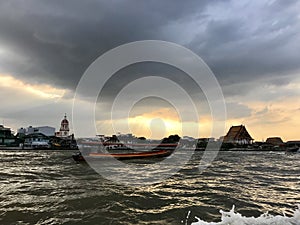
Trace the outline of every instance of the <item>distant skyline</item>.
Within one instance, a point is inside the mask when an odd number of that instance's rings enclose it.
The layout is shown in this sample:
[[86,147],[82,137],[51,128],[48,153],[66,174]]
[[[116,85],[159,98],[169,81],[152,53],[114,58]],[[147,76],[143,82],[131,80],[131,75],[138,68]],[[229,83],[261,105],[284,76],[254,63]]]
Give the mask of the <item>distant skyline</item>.
[[[176,43],[188,48],[200,56],[209,66],[217,78],[223,90],[227,108],[226,131],[218,136],[225,135],[230,126],[244,124],[255,140],[260,141],[268,137],[279,136],[286,140],[300,139],[300,67],[299,59],[300,45],[300,0],[273,0],[251,1],[240,0],[222,1],[198,0],[186,1],[137,1],[133,0],[107,1],[54,0],[50,1],[38,0],[16,1],[0,1],[0,122],[16,131],[20,127],[49,125],[58,128],[63,117],[66,112],[72,126],[72,108],[74,92],[82,74],[95,59],[110,49],[129,42],[143,40],[162,40]],[[176,111],[167,103],[160,100],[150,98],[137,103],[129,115],[129,122],[132,133],[141,136],[157,138],[180,132],[180,122]],[[112,101],[116,91],[125,78],[133,77],[140,72],[151,75],[156,74],[166,74],[179,80],[184,76],[180,71],[159,65],[145,64],[140,66],[126,68],[117,74],[118,79],[108,83],[104,101]],[[200,122],[196,124],[192,123],[187,126],[200,126],[201,137],[209,137],[211,122],[210,113],[202,95],[199,95]],[[105,126],[107,122],[101,119],[104,108],[100,108],[96,115],[98,127]],[[115,122],[120,125],[120,132],[126,131],[127,118],[118,118]],[[173,90],[154,84],[156,90],[168,92]],[[186,86],[193,93],[194,86]],[[189,116],[189,108],[184,113]],[[83,101],[82,109],[87,105]]]

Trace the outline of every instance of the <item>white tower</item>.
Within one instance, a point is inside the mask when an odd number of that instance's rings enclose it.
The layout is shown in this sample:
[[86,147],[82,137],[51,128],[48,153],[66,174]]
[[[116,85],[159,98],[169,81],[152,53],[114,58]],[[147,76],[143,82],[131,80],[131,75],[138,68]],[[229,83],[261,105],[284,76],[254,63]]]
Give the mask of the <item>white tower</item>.
[[68,137],[69,135],[69,121],[67,119],[67,115],[65,114],[64,118],[61,122],[61,126],[59,132],[57,132],[56,136],[61,137]]

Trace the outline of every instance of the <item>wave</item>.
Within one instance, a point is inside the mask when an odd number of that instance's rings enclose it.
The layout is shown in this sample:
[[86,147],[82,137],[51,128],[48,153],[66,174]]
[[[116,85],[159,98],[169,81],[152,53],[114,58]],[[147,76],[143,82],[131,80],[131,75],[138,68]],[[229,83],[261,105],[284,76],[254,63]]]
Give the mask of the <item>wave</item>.
[[208,222],[204,221],[197,217],[196,218],[198,221],[191,224],[192,225],[300,225],[300,203],[297,208],[294,212],[294,213],[293,217],[288,217],[284,215],[282,216],[279,215],[275,216],[270,215],[267,213],[263,214],[257,218],[253,217],[246,217],[242,215],[239,213],[235,212],[235,206],[233,206],[231,210],[228,212],[220,210],[221,215],[221,222]]

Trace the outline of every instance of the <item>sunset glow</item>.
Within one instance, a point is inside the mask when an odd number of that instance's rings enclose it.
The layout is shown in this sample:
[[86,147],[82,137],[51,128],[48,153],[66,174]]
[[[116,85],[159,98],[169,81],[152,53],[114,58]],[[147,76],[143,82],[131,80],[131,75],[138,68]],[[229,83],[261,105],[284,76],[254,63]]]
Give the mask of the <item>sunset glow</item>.
[[0,133],[1,191],[0,224],[116,224],[120,225],[181,224],[197,225],[252,224],[300,225],[300,14],[300,0],[286,0],[172,1],[92,0],[88,1],[44,0],[2,0],[0,4]]
[[[73,98],[86,70],[100,57],[123,44],[146,40],[161,40],[186,48],[202,60],[212,72],[211,76],[218,82],[223,93],[224,99],[217,99],[227,107],[227,118],[225,122],[225,131],[219,131],[214,135],[216,139],[224,135],[232,125],[245,125],[254,139],[260,141],[272,136],[279,136],[286,141],[299,139],[300,115],[300,79],[299,48],[300,38],[299,1],[253,1],[231,1],[227,4],[220,2],[204,2],[198,1],[184,8],[179,2],[165,12],[161,11],[167,7],[163,4],[156,8],[152,2],[142,3],[148,6],[136,12],[128,11],[128,14],[116,13],[114,8],[123,7],[125,3],[88,3],[77,8],[77,4],[70,4],[67,8],[57,6],[55,2],[42,6],[44,4],[19,3],[20,7],[15,11],[13,3],[3,3],[0,15],[2,23],[0,35],[0,96],[1,102],[0,119],[7,121],[7,126],[17,130],[21,124],[34,123],[57,124],[58,117],[66,112],[72,114]],[[220,118],[211,118],[206,93],[186,72],[175,66],[146,61],[130,64],[121,68],[105,82],[100,81],[99,86],[104,85],[106,92],[102,97],[104,107],[99,108],[95,122],[100,133],[109,135],[116,132],[131,133],[140,136],[159,138],[173,134],[201,137],[211,137],[213,124],[224,124]],[[84,112],[79,127],[85,127],[86,120],[85,114],[94,103],[89,101],[93,98],[89,83],[83,90],[79,108]],[[124,113],[126,107],[136,103],[131,100],[148,95],[147,89],[153,95],[169,96],[169,103],[153,100],[140,101],[130,112]],[[180,55],[177,51],[168,58],[192,68],[196,66],[188,56]],[[101,19],[91,15],[81,16],[80,10],[85,7],[100,10]],[[185,92],[196,102],[198,118],[192,119],[193,109],[182,93]],[[111,113],[110,103],[114,102],[118,95],[123,97],[115,113]],[[91,127],[82,136],[96,136],[95,129]],[[118,65],[118,56],[109,61],[114,65]],[[195,74],[201,76],[203,71],[197,69]],[[113,122],[109,120],[110,114],[114,114]],[[58,16],[62,26],[56,25]],[[175,95],[180,89],[185,90],[179,95]],[[182,110],[173,109],[173,103]],[[105,73],[98,73],[102,79]],[[153,10],[142,11],[148,7]],[[68,8],[74,9],[74,15]],[[98,26],[102,29],[90,29]],[[139,80],[138,85],[132,85]],[[151,80],[146,77],[156,78]]]
[[14,76],[0,74],[0,87],[4,87],[14,89],[17,91],[24,91],[32,94],[37,96],[41,98],[50,99],[56,99],[60,98],[64,95],[65,91],[61,89],[56,88],[49,85],[41,84],[32,84],[26,83],[13,77]]
[[[300,101],[298,96],[282,96],[279,98],[268,102],[262,101],[250,101],[242,103],[251,109],[250,116],[235,118],[228,116],[226,123],[226,131],[233,125],[244,124],[247,128],[254,139],[258,141],[264,140],[271,136],[279,136],[286,140],[294,140],[298,138],[300,123]],[[155,110],[143,113],[138,113],[133,109],[129,118],[114,120],[113,125],[113,129],[109,129],[111,134],[117,132],[128,133],[132,133],[138,136],[142,136],[158,139],[173,134],[183,135],[182,130],[182,126],[198,129],[201,137],[210,137],[213,123],[210,114],[200,115],[199,123],[189,122],[181,123],[179,116],[175,109],[162,107]],[[6,75],[0,74],[0,87],[15,90],[15,92],[26,93],[34,98],[47,99],[59,99],[63,97],[65,90],[56,88],[49,85],[39,84],[29,84],[17,79],[10,75]],[[281,91],[291,90],[299,94],[300,86],[300,82],[293,82],[281,88]],[[110,122],[98,121],[99,126],[111,124]],[[15,103],[22,106],[23,99],[15,99]],[[268,87],[269,91],[278,92],[277,88]],[[226,135],[221,133],[216,138]],[[68,104],[72,104],[71,98]],[[192,135],[192,132],[184,135]]]

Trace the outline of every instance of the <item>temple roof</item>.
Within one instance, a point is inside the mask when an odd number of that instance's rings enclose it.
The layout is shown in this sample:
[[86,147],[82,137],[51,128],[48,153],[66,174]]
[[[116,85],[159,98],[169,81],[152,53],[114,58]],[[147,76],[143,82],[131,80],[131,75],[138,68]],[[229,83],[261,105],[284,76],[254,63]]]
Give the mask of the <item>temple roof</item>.
[[277,145],[282,144],[283,144],[283,142],[281,138],[279,137],[269,137],[268,139],[267,137],[266,143],[275,144],[273,145],[279,144]]
[[245,126],[241,125],[237,126],[232,126],[229,130],[225,137],[224,138],[224,142],[227,142],[239,140],[253,140],[253,139],[246,129]]

